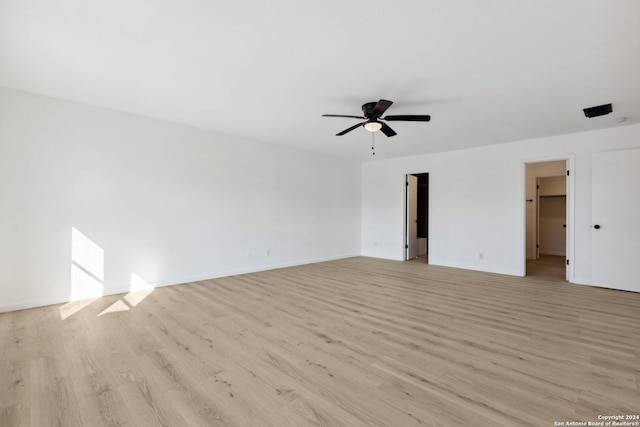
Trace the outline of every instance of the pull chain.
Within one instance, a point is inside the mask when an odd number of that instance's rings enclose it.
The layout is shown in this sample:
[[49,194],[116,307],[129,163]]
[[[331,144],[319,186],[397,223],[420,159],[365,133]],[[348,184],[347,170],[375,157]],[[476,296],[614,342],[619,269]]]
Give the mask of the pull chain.
[[374,139],[375,132],[371,132],[371,145],[372,155],[376,156],[375,155],[375,137]]

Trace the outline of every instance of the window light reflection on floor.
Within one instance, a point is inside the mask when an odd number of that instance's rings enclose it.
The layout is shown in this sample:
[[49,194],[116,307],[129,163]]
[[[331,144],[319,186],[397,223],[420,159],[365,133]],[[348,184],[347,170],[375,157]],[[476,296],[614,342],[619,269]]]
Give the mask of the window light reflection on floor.
[[120,299],[115,302],[110,306],[99,314],[98,316],[120,312],[127,311],[136,306],[150,294],[155,289],[143,279],[135,273],[131,273],[130,292]]

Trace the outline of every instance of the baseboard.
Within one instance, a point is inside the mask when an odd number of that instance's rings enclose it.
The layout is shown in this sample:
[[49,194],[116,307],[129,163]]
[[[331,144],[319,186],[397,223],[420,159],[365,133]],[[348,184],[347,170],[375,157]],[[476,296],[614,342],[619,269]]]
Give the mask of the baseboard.
[[38,300],[25,301],[12,304],[0,305],[0,313],[15,311],[32,308],[64,303],[69,302],[69,297],[61,297],[59,298],[54,298]]
[[[288,262],[277,263],[242,269],[230,270],[195,276],[168,279],[164,281],[154,282],[148,283],[154,288],[158,288],[168,286],[173,286],[187,283],[213,279],[270,270],[330,261],[355,257],[360,256],[360,254],[346,254],[338,256],[317,258]],[[46,299],[25,301],[11,304],[0,305],[0,313],[14,311],[70,302],[69,296]],[[104,290],[103,296],[122,294],[130,292],[130,288],[127,285],[122,287],[108,288]]]
[[498,274],[519,277],[523,277],[521,270],[503,269],[496,269],[474,265],[472,266],[462,266],[458,264],[447,263],[443,263],[436,259],[435,260],[429,259],[429,265],[446,267],[458,269],[478,272]]
[[330,261],[355,257],[360,256],[360,254],[347,254],[339,256],[316,258],[290,262],[277,263],[247,268],[231,270],[202,275],[172,279],[166,281],[150,284],[154,287],[170,286],[187,283],[213,279],[257,272],[297,266]]

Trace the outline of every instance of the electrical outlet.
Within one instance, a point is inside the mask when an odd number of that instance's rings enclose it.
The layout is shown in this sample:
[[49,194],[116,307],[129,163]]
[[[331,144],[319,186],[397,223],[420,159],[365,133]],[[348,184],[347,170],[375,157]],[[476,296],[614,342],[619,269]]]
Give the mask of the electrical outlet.
[[482,252],[478,252],[478,259],[480,260],[484,260],[484,253]]
[[252,256],[251,252],[247,252],[246,255],[246,259],[251,259],[252,257]]
[[265,254],[265,256],[269,257],[270,255],[270,249],[266,249]]

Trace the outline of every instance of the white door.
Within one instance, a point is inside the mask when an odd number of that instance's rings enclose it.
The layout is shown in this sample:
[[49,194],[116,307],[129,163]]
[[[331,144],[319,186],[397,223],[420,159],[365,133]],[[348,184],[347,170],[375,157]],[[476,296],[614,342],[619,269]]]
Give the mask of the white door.
[[640,149],[593,154],[592,206],[592,222],[591,226],[592,242],[592,283],[599,286],[640,292],[640,202],[638,189],[640,185]]
[[[565,258],[571,257],[570,246],[570,239],[569,233],[571,221],[573,221],[573,212],[570,212],[570,207],[569,203],[570,197],[570,187],[571,187],[569,175],[569,161],[566,162],[567,177],[565,180],[566,191],[565,204],[566,202],[565,208],[566,216],[564,228],[565,230]],[[565,269],[565,279],[570,282],[572,279],[569,262],[567,262]]]
[[417,201],[418,179],[415,175],[407,175],[407,183],[406,187],[407,193],[407,219],[406,217],[407,224],[406,229],[407,233],[406,238],[406,259],[409,260],[417,257]]

